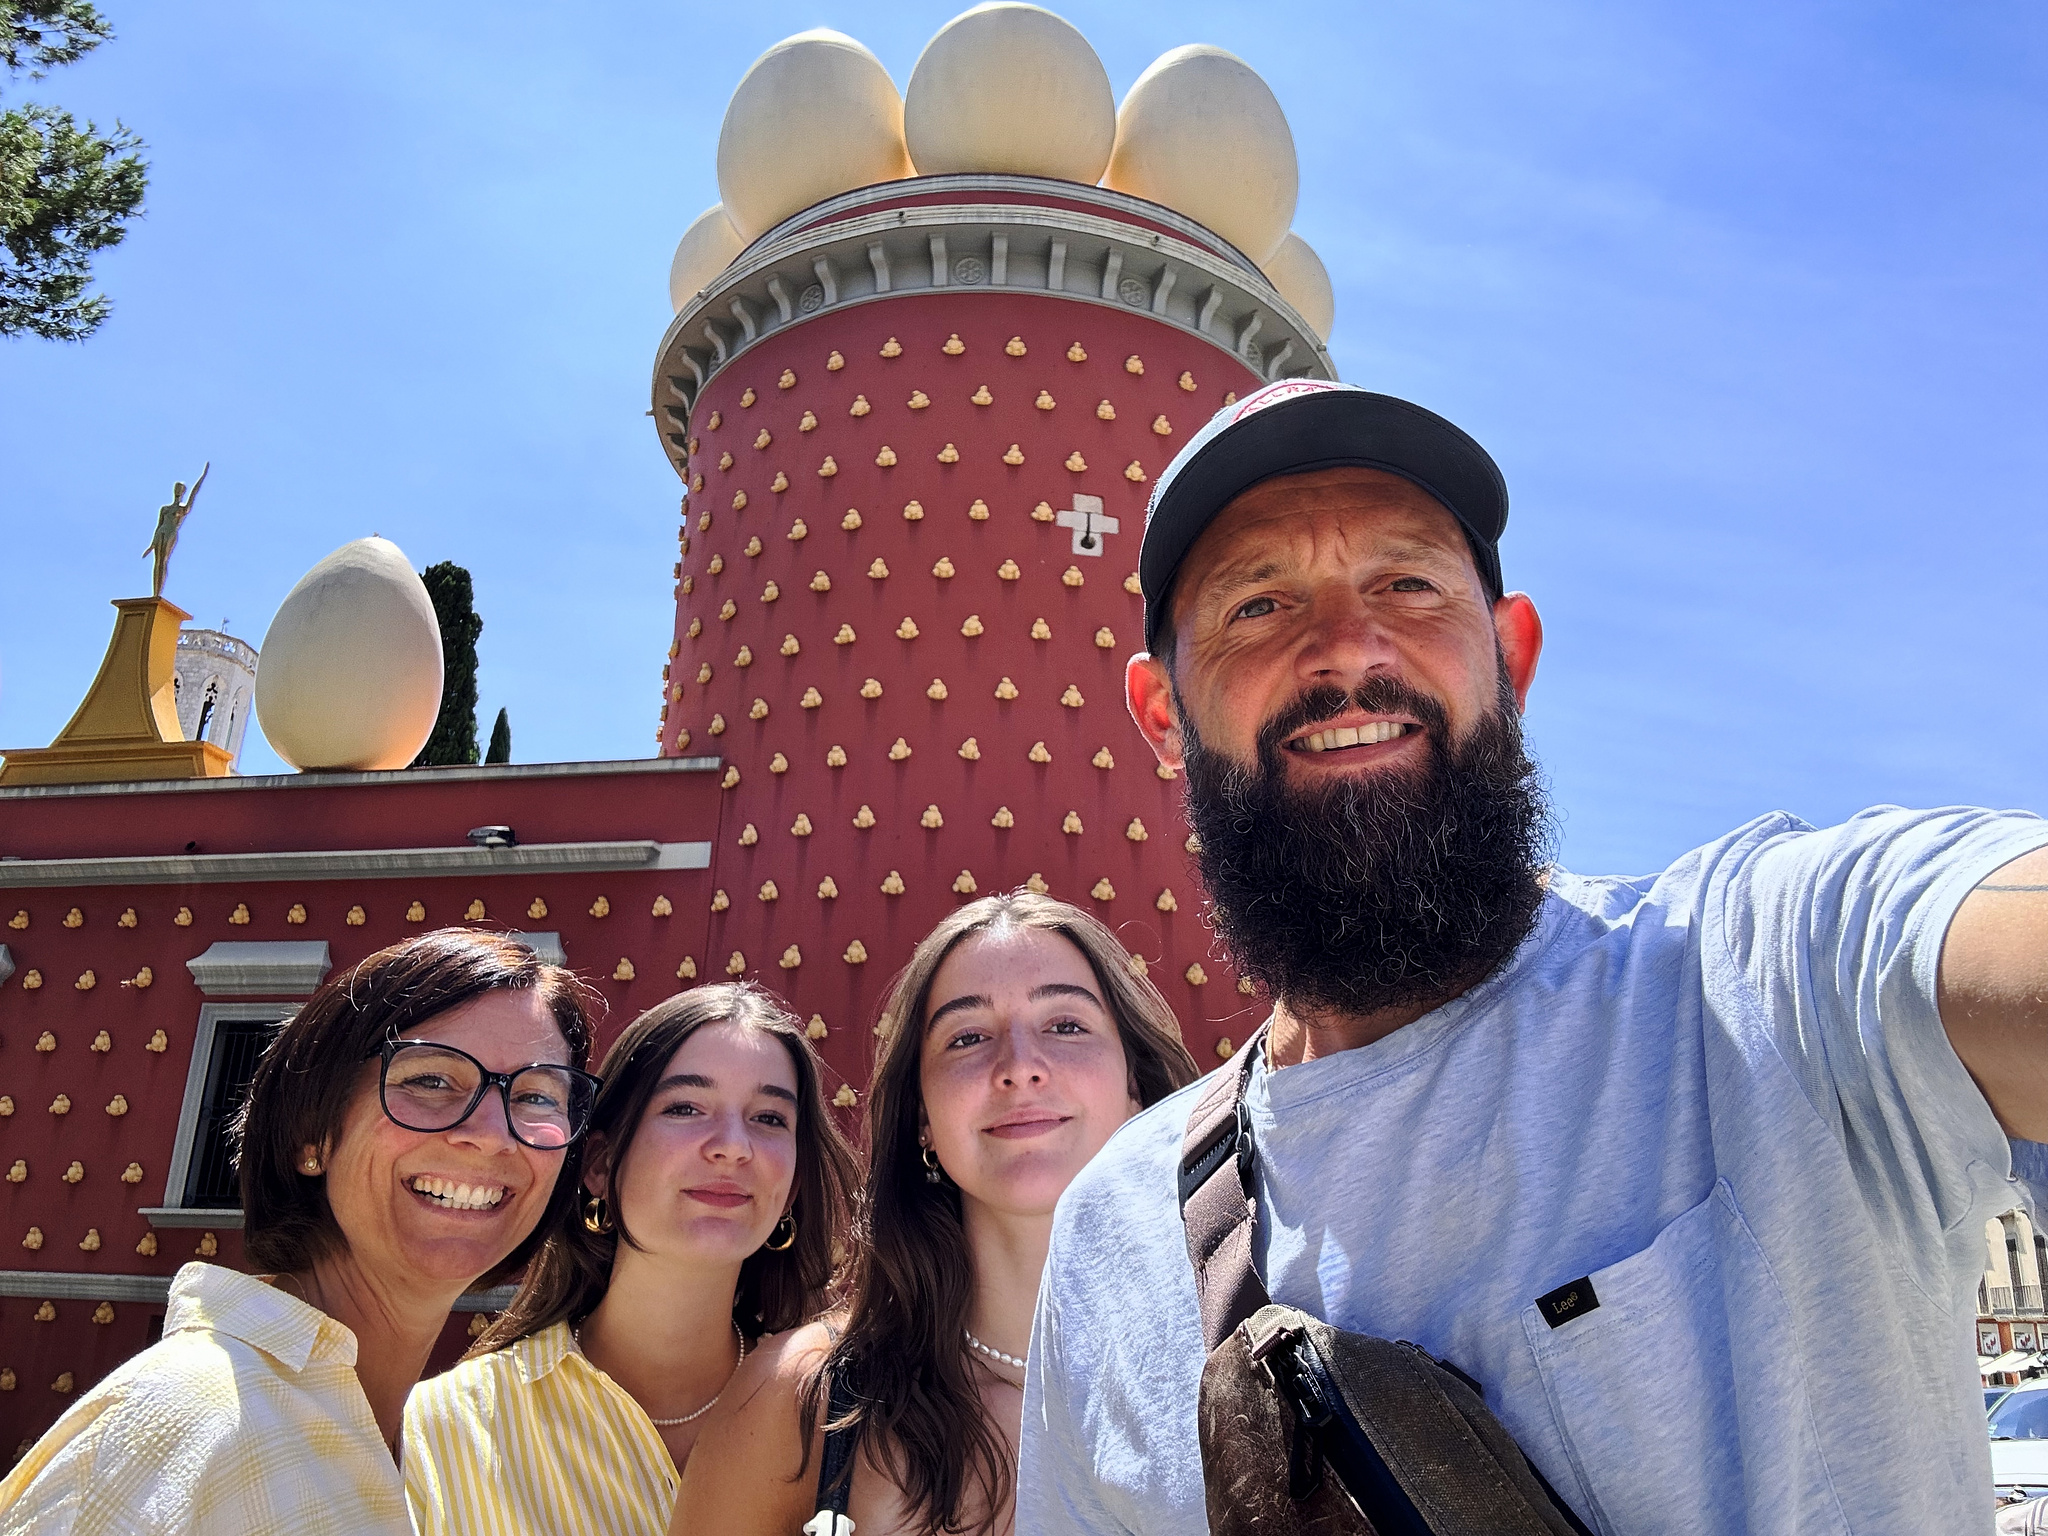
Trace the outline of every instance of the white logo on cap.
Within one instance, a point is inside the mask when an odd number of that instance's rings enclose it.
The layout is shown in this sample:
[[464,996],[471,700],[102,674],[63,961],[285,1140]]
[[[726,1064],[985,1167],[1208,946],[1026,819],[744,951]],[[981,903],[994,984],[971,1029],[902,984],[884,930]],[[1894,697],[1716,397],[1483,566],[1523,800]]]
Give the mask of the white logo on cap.
[[1346,387],[1332,381],[1301,379],[1271,384],[1256,391],[1239,404],[1231,420],[1233,424],[1260,410],[1296,396],[1341,389]]

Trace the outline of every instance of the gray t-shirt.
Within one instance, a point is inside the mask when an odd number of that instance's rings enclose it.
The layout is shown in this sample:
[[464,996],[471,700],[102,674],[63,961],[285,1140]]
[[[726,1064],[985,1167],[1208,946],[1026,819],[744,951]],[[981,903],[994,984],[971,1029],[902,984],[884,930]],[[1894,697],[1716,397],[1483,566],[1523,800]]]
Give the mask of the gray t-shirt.
[[[1259,1153],[1259,1265],[1271,1296],[1352,1330],[1413,1341],[1465,1370],[1553,1487],[1603,1536],[1651,1533],[1942,1533],[1991,1530],[1993,1500],[1973,1327],[1988,1217],[2028,1201],[2008,1140],[1948,1043],[1935,1006],[1940,945],[1958,904],[1992,870],[2048,841],[2048,822],[2021,814],[1879,809],[1819,832],[1782,813],[1757,820],[1653,877],[1592,879],[1554,871],[1537,929],[1502,971],[1459,999],[1372,1045],[1252,1077],[1248,1095]],[[1018,1533],[1181,1535],[1206,1529],[1196,1410],[1204,1352],[1174,1178],[1193,1088],[1156,1105],[1121,1130],[1060,1201],[1032,1344],[1020,1469]],[[1553,1329],[1536,1299],[1588,1276],[1598,1306]]]

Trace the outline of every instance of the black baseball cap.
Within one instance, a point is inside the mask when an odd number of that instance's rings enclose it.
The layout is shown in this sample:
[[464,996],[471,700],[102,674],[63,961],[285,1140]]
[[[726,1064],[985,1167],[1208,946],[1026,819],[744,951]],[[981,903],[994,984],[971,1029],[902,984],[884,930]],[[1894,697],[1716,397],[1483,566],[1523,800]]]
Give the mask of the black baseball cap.
[[1139,576],[1144,602],[1147,650],[1156,650],[1181,562],[1216,514],[1239,494],[1270,478],[1342,466],[1366,466],[1406,478],[1440,502],[1463,528],[1488,595],[1497,599],[1504,592],[1497,543],[1508,517],[1508,493],[1501,471],[1477,441],[1448,420],[1406,400],[1334,381],[1292,380],[1265,386],[1219,412],[1187,443],[1158,478],[1149,505],[1140,551]]

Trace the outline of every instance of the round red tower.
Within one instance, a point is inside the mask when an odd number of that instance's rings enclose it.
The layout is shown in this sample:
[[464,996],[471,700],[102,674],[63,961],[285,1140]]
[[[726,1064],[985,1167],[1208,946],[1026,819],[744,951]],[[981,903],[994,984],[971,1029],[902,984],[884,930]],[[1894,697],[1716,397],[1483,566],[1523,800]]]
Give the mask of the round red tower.
[[1215,409],[1273,378],[1335,376],[1316,334],[1249,259],[1185,215],[1103,188],[1015,175],[928,176],[866,187],[819,203],[764,233],[680,311],[664,338],[654,377],[654,412],[668,456],[685,480],[675,630],[663,681],[662,754],[724,760],[708,952],[685,961],[682,977],[754,976],[792,1000],[843,1075],[865,1081],[869,1035],[889,978],[942,913],[973,896],[1030,884],[1092,910],[1116,931],[1179,1013],[1190,1047],[1205,1061],[1258,1017],[1204,926],[1177,784],[1164,777],[1125,712],[1123,663],[1143,644],[1136,558],[1151,481]]

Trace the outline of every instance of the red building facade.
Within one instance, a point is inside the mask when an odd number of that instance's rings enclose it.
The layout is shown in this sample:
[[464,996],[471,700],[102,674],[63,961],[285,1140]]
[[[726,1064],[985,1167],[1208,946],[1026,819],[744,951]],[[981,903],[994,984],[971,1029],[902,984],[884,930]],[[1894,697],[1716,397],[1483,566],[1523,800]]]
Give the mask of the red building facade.
[[[195,1256],[239,1265],[241,1216],[219,1123],[266,1032],[329,975],[404,937],[451,924],[513,932],[588,978],[607,1014],[600,1049],[628,1018],[673,991],[682,956],[703,951],[708,920],[707,864],[721,809],[715,758],[283,776],[0,789],[0,1198],[0,1446],[12,1460],[74,1396],[160,1333],[169,1277]],[[478,826],[511,827],[516,846],[478,848],[466,836]],[[456,1315],[436,1359],[446,1364],[466,1339],[470,1315]]]

